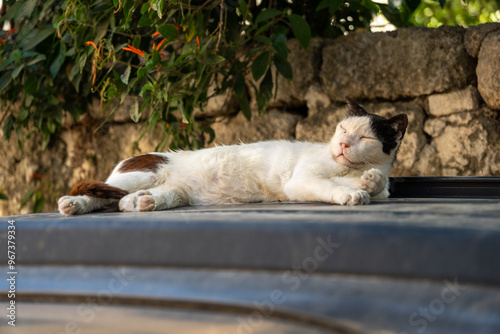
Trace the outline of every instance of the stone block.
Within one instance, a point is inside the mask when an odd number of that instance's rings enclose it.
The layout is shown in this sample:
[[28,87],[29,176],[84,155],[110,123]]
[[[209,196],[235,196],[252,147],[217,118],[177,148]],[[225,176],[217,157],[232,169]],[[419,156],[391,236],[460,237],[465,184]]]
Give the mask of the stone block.
[[304,98],[305,98],[308,111],[308,116],[312,116],[322,109],[327,108],[332,104],[328,96],[321,89],[318,85],[312,85],[308,88]]
[[496,110],[500,110],[500,31],[490,33],[483,41],[478,56],[478,60],[476,72],[478,84],[478,89],[482,97],[489,108]]
[[424,132],[428,135],[432,137],[438,137],[443,131],[446,126],[446,121],[443,120],[439,118],[433,118],[425,121],[424,126]]
[[478,56],[480,48],[485,37],[491,33],[495,31],[500,31],[500,23],[487,23],[476,26],[468,28],[465,34],[464,41],[465,47],[470,56],[474,57],[474,58]]
[[278,77],[278,90],[275,98],[271,99],[271,106],[283,105],[287,105],[292,107],[304,104],[305,99],[305,95],[310,85],[318,81],[319,72],[321,63],[321,50],[323,46],[324,40],[320,38],[312,38],[308,49],[305,51],[296,39],[289,39],[286,43],[290,51],[288,58],[293,70],[293,80],[289,81],[281,76]]
[[[442,168],[441,175],[446,176],[485,176],[498,175],[500,158],[500,124],[495,118],[497,117],[496,113],[485,108],[478,111],[460,114],[455,114],[441,118],[448,124],[439,135],[431,140],[436,148],[436,155],[441,162]],[[464,117],[457,117],[460,115]]]
[[474,76],[475,63],[466,51],[463,42],[465,29],[458,27],[442,27],[437,29],[419,28],[407,28],[388,33],[378,33],[360,32],[341,37],[328,43],[323,49],[323,59],[320,75],[321,83],[325,92],[335,101],[343,101],[345,95],[355,99],[378,99],[395,100],[399,98],[408,98],[448,91],[459,88],[463,88],[473,80]]
[[463,90],[455,91],[448,93],[430,95],[427,100],[428,106],[428,111],[430,115],[438,117],[448,115],[455,113],[476,110],[478,109],[480,104],[477,90],[474,86],[470,86]]
[[216,91],[216,87],[214,83],[214,85],[210,86],[208,92],[208,96],[211,96],[207,101],[202,110],[199,108],[195,108],[193,112],[194,117],[197,119],[208,117],[223,116],[236,113],[239,109],[238,102],[236,96],[230,88],[223,93],[218,95],[214,95]]
[[273,109],[264,113],[260,116],[255,112],[253,113],[251,123],[240,113],[233,117],[220,119],[211,125],[216,134],[215,140],[211,145],[226,145],[237,144],[241,142],[248,143],[265,140],[295,139],[295,127],[301,116],[283,112],[277,109]]

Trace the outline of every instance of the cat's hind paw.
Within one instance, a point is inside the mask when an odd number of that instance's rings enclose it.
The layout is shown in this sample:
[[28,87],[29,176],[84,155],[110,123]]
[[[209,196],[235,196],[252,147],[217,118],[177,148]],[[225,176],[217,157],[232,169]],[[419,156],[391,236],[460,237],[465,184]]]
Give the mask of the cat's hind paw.
[[121,211],[134,212],[154,211],[156,208],[156,201],[155,197],[151,195],[151,192],[144,190],[127,195],[120,200],[119,204],[119,208]]
[[66,216],[80,214],[88,212],[85,210],[86,204],[83,198],[78,197],[74,196],[62,196],[58,201],[58,209],[60,213]]
[[383,173],[379,170],[373,167],[371,170],[365,171],[361,177],[361,189],[366,191],[371,196],[376,196],[384,190],[386,186],[387,179]]

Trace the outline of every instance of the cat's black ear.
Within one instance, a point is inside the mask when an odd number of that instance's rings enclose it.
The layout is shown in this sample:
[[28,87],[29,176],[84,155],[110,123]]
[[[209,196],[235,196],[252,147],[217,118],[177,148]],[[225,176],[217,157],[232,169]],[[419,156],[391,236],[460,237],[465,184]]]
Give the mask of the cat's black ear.
[[389,119],[388,121],[396,132],[396,138],[397,140],[401,140],[405,134],[408,123],[408,118],[406,114],[399,114]]
[[363,116],[367,116],[368,114],[364,109],[350,98],[346,96],[345,98],[348,106],[348,116],[359,116],[357,117]]

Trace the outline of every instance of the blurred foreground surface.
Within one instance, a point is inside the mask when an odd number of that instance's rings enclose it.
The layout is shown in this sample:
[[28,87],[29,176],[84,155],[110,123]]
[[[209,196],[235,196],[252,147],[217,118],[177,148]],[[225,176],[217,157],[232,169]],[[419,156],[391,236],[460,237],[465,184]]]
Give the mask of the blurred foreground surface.
[[[3,217],[3,221],[15,220],[17,258],[16,327],[10,327],[6,316],[0,324],[1,333],[425,333],[500,333],[500,199],[470,198],[396,198],[358,207],[347,207],[307,203],[252,204],[211,207],[191,207],[152,213],[99,213],[65,218],[58,213]],[[4,279],[1,285],[0,304],[7,315],[9,283]],[[8,231],[5,227],[0,233],[3,246]],[[6,251],[0,253],[1,263],[7,264]]]

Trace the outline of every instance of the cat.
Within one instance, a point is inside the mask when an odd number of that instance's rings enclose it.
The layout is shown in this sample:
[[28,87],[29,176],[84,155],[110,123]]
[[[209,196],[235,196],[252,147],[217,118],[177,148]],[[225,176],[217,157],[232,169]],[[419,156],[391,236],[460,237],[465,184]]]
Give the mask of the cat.
[[195,151],[179,151],[163,153],[150,153],[137,156],[121,161],[114,169],[105,183],[94,181],[84,181],[76,184],[68,196],[61,197],[58,202],[59,212],[64,215],[84,214],[111,206],[117,207],[122,211],[155,211],[190,205],[206,205],[236,203],[293,201],[322,202],[344,205],[359,205],[368,204],[371,198],[384,199],[389,196],[388,174],[391,169],[408,124],[408,117],[403,113],[388,119],[370,113],[346,96],[348,116],[337,125],[334,136],[329,143],[316,143],[281,140],[208,148]]

